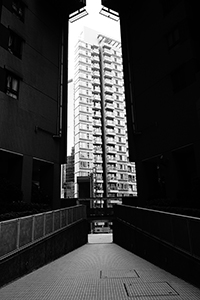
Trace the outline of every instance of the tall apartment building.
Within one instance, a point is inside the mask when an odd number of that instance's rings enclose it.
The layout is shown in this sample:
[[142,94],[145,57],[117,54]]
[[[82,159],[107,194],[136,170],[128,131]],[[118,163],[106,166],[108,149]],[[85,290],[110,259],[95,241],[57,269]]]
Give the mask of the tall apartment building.
[[65,193],[66,193],[65,197],[68,198],[74,198],[74,147],[72,147],[71,154],[72,155],[67,156],[66,170]]
[[103,35],[89,28],[84,27],[76,46],[75,53],[74,94],[74,119],[75,141],[75,196],[79,196],[78,185],[79,178],[88,176],[93,186],[91,196],[98,197],[111,197],[132,196],[137,194],[136,187],[135,164],[129,162],[128,155],[125,102],[122,61],[121,43]]

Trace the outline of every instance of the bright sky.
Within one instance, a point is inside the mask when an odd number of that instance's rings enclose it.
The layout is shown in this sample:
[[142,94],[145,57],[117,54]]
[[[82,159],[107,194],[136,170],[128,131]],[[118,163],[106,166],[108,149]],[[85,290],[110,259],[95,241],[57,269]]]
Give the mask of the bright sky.
[[[120,21],[117,22],[99,14],[101,7],[101,0],[86,0],[87,5],[86,8],[88,15],[79,20],[72,23],[69,22],[69,56],[68,58],[69,62],[69,66],[68,77],[70,80],[73,76],[73,66],[74,56],[73,58],[74,51],[74,47],[82,30],[84,26],[86,26],[119,41],[121,40],[120,31]],[[74,143],[73,132],[73,103],[71,100],[68,104],[68,138],[67,149],[68,155],[70,155],[72,147]]]

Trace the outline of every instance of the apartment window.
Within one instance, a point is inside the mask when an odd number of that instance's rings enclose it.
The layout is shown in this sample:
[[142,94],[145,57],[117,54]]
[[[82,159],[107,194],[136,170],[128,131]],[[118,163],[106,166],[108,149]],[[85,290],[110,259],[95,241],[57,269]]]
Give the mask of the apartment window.
[[163,7],[163,12],[164,16],[165,16],[171,12],[181,1],[182,0],[160,0],[161,3]]
[[82,162],[81,160],[80,164],[80,168],[89,168],[90,167],[90,163],[88,162]]
[[118,73],[116,72],[115,71],[115,76],[118,77]]
[[22,54],[22,46],[23,42],[22,38],[17,35],[17,34],[12,31],[10,31],[9,36],[8,45],[8,49],[10,52],[11,53],[19,58],[21,58]]
[[167,39],[169,48],[173,48],[174,47],[179,43],[180,39],[180,31],[178,27],[174,29],[167,35]]
[[25,7],[24,3],[20,0],[14,0],[12,1],[12,5],[13,13],[22,21],[24,21]]
[[191,59],[191,60],[181,66],[173,72],[171,74],[171,79],[174,93],[178,92],[185,88],[191,84],[196,80],[196,74],[194,74],[198,71],[197,67],[197,63],[195,60]]
[[19,95],[19,77],[18,77],[14,74],[9,72],[7,75],[6,80],[6,94],[15,99],[18,99]]
[[118,84],[118,80],[115,80],[115,83]]

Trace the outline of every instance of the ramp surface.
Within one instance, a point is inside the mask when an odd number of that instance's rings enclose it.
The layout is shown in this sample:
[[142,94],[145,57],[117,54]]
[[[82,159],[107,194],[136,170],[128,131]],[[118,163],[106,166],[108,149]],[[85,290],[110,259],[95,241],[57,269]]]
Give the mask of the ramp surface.
[[134,300],[132,299],[141,300],[200,300],[200,290],[197,288],[174,276],[135,255],[112,243],[112,234],[96,234],[88,236],[89,243],[37,270],[7,285],[0,289],[0,300],[7,300],[67,300]]

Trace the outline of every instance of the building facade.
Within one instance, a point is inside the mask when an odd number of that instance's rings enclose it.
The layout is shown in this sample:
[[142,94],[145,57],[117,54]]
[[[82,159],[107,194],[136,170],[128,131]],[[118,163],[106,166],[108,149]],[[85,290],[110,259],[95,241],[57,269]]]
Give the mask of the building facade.
[[120,13],[120,20],[123,58],[128,128],[128,137],[131,160],[136,162],[138,196],[141,203],[147,203],[153,199],[169,199],[177,205],[194,207],[199,206],[200,190],[200,101],[199,87],[200,83],[200,57],[199,26],[198,5],[196,1],[181,0],[171,1],[166,0],[142,1],[135,1],[133,5],[130,0],[124,5],[123,1],[107,0],[102,0],[103,5]]
[[62,84],[67,81],[68,22],[68,15],[75,10],[85,5],[85,1],[76,0],[66,4],[65,1],[51,1],[47,6],[46,1],[26,0],[0,0],[0,7],[0,176],[17,186],[23,191],[23,200],[29,202],[33,200],[33,190],[38,189],[48,198],[54,208],[59,206],[60,192],[60,164],[66,162],[66,123],[67,87]]
[[89,28],[85,27],[76,45],[75,54],[74,91],[74,124],[75,158],[75,197],[79,196],[78,185],[79,179],[84,177],[90,178],[91,186],[91,197],[111,197],[132,196],[137,194],[136,187],[135,164],[129,162],[127,140],[126,117],[123,76],[121,43],[105,36]]
[[67,156],[66,172],[66,176],[65,195],[66,198],[74,198],[74,148],[73,146],[71,153],[71,155]]

